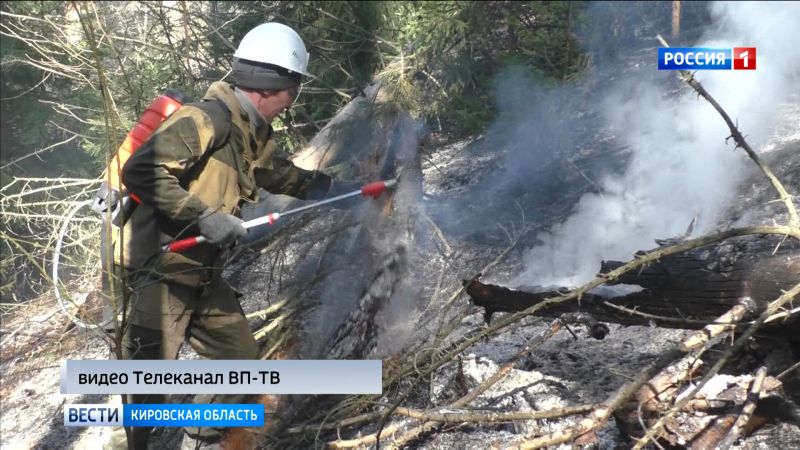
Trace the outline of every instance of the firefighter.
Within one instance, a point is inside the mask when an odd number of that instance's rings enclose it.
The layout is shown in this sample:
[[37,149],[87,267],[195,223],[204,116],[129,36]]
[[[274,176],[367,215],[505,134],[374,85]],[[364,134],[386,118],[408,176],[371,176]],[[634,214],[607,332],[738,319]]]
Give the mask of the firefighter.
[[[201,357],[212,359],[258,359],[258,348],[234,290],[220,277],[226,249],[247,233],[238,214],[243,203],[257,201],[259,186],[272,193],[289,195],[302,199],[320,199],[359,188],[358,183],[335,180],[321,172],[304,170],[276,155],[271,120],[291,107],[298,94],[302,77],[307,75],[309,55],[301,38],[292,28],[278,23],[264,23],[248,32],[235,51],[232,66],[233,82],[216,82],[210,86],[202,102],[185,105],[175,112],[125,164],[122,174],[124,185],[142,201],[128,219],[115,246],[115,262],[126,269],[130,295],[129,325],[125,334],[123,354],[126,359],[176,359],[183,341],[188,342]],[[225,430],[211,428],[186,428],[182,448],[219,448]],[[209,242],[180,253],[159,253],[161,246],[175,239],[199,234],[205,236]],[[245,403],[243,395],[205,395],[194,398],[196,403]],[[132,428],[131,448],[146,450],[150,428]],[[162,395],[130,395],[131,403],[166,403]],[[124,445],[123,437],[113,440]]]

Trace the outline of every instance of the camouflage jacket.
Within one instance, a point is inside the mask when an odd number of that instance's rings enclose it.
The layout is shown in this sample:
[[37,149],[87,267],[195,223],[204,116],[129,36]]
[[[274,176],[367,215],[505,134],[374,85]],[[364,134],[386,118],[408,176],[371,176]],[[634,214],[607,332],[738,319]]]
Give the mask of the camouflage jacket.
[[115,262],[131,270],[146,271],[149,276],[196,287],[208,282],[221,271],[221,248],[206,243],[180,253],[160,253],[161,246],[175,239],[200,234],[195,222],[208,206],[237,216],[243,202],[257,202],[259,186],[272,193],[285,194],[300,198],[321,198],[332,185],[331,178],[321,173],[298,168],[286,159],[276,157],[271,127],[259,117],[262,127],[252,124],[246,107],[242,105],[230,84],[218,81],[210,86],[203,101],[221,101],[230,113],[230,127],[221,127],[213,121],[204,104],[187,104],[174,113],[137,151],[123,167],[123,181],[128,190],[140,198],[141,203],[114,238]]

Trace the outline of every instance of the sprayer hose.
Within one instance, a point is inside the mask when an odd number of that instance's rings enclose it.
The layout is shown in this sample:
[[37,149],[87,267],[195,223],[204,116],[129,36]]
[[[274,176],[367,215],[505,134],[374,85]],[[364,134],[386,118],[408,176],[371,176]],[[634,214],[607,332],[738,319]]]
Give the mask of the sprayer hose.
[[101,322],[94,324],[88,324],[69,312],[69,308],[61,294],[59,275],[59,266],[63,242],[68,230],[69,225],[73,218],[82,207],[92,204],[92,200],[87,200],[76,204],[68,213],[64,218],[61,226],[53,252],[52,275],[55,297],[64,315],[69,319],[77,326],[83,328],[104,328],[114,320],[113,316]]

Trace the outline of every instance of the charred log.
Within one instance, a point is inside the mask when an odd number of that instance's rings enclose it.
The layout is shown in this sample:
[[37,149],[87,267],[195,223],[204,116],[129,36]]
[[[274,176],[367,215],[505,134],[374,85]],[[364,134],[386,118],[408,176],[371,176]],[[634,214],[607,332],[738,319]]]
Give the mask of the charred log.
[[[737,302],[740,298],[749,297],[760,306],[765,302],[775,298],[795,284],[800,277],[800,245],[792,240],[780,244],[780,237],[745,237],[736,239],[711,247],[693,250],[684,254],[669,256],[639,272],[625,274],[613,283],[618,284],[633,284],[658,292],[663,298],[675,300],[682,296],[691,302],[711,302],[729,304]],[[604,261],[601,265],[601,273],[606,273],[625,263],[617,261]],[[771,254],[778,247],[778,252]]]
[[[666,257],[639,272],[626,274],[611,283],[640,286],[640,290],[621,295],[593,293],[583,295],[579,302],[565,302],[548,305],[535,313],[540,316],[557,317],[565,313],[582,312],[590,314],[599,321],[630,325],[654,325],[672,328],[699,329],[743,301],[752,306],[751,314],[755,316],[763,312],[767,302],[779,296],[794,285],[800,277],[800,244],[788,241],[781,243],[779,237],[755,237],[751,236],[731,240],[716,246],[693,250],[684,254]],[[485,309],[485,317],[488,322],[495,312],[514,312],[524,310],[547,299],[561,295],[562,290],[550,290],[539,292],[527,292],[483,283],[476,281],[467,282],[467,291],[474,304]],[[794,341],[800,341],[796,328],[800,324],[799,315],[795,313],[766,324],[763,331]],[[604,261],[600,272],[606,273],[624,264],[616,261]]]

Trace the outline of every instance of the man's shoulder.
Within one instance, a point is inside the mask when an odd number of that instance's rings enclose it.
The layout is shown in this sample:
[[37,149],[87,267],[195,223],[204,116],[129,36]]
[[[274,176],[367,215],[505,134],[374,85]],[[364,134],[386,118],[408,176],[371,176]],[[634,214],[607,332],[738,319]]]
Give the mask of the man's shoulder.
[[225,144],[230,137],[232,127],[231,112],[228,106],[223,102],[219,100],[213,101],[204,101],[188,105],[196,108],[204,113],[208,118],[208,123],[213,131],[213,137],[212,148],[218,148]]
[[242,109],[234,92],[234,88],[232,84],[225,82],[219,81],[211,84],[211,85],[206,92],[202,100],[205,101],[215,101],[222,102],[231,112],[238,112]]
[[198,139],[198,143],[209,143],[212,148],[218,148],[225,144],[230,137],[232,127],[230,111],[224,103],[217,101],[203,101],[185,104],[175,111],[159,129],[156,134],[166,133],[177,134],[186,142]]
[[186,106],[198,108],[207,115],[215,129],[223,129],[230,128],[231,124],[231,111],[227,105],[223,102],[218,100],[216,101],[203,101],[186,105]]

